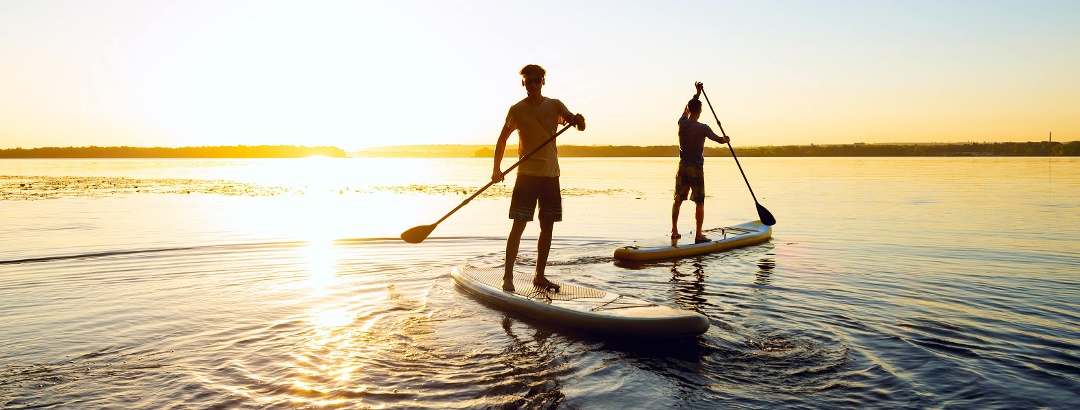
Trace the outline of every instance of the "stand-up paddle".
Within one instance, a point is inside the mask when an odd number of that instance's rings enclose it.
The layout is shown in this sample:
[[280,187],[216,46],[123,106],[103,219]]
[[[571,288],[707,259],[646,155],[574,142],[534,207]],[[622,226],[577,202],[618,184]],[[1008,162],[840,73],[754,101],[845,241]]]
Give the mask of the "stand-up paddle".
[[[494,184],[498,182],[493,180],[481,188],[444,216],[433,224],[417,226],[407,230],[400,235],[401,239],[409,243],[419,243],[426,239],[437,226],[439,224]],[[553,141],[561,134],[573,125],[566,125],[547,140],[536,148],[522,157],[514,164],[501,173],[504,177],[523,162]]]
[[[772,214],[758,202],[740,164],[729,141],[727,144],[735,161],[754,200],[759,217],[762,223],[769,226],[775,225],[776,221]],[[727,137],[706,93],[704,91],[703,86],[701,87],[702,93],[705,97],[711,111],[715,118],[723,136]]]

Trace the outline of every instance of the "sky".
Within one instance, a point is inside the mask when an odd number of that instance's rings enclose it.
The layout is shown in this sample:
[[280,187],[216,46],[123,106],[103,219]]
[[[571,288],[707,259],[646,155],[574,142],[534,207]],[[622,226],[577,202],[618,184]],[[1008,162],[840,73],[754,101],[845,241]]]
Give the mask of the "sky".
[[[368,147],[419,144],[494,144],[509,107],[526,96],[518,72],[527,63],[541,64],[548,72],[544,93],[587,117],[587,131],[563,134],[561,145],[677,145],[676,121],[699,80],[733,145],[1044,141],[1080,141],[1080,1],[719,1],[246,1],[114,1],[0,0],[0,148],[63,146],[333,145],[351,151]],[[717,124],[706,106],[701,122]]]

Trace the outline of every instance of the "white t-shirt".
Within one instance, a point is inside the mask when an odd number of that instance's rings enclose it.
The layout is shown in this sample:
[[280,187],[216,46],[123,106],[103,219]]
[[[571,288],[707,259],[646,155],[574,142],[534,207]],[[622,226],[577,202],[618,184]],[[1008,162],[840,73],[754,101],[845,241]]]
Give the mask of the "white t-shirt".
[[[565,124],[574,116],[560,100],[545,97],[539,105],[530,105],[524,99],[514,105],[509,109],[504,127],[510,129],[517,129],[519,137],[519,158],[535,149],[554,135],[559,124]],[[560,176],[556,145],[554,140],[518,166],[518,173],[529,175],[555,177]]]

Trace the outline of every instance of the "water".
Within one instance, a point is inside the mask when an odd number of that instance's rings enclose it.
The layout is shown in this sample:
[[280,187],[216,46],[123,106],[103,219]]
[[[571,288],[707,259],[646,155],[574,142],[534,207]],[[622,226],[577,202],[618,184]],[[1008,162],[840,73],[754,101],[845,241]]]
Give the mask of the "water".
[[[507,231],[508,185],[498,185],[447,219],[422,244],[408,245],[395,238],[408,227],[433,223],[487,181],[491,160],[463,159],[139,160],[3,160],[0,166],[0,407],[8,408],[689,408],[945,408],[1077,408],[1080,396],[1080,158],[741,158],[758,200],[779,219],[771,242],[724,253],[672,261],[630,264],[611,259],[615,246],[667,235],[675,159],[563,159],[564,221],[556,225],[549,277],[702,312],[713,326],[701,337],[656,340],[605,338],[499,311],[453,288],[448,271],[454,264],[499,265]],[[712,157],[706,163],[706,225],[717,226],[757,219],[752,200],[732,160]],[[522,243],[522,268],[535,261],[535,223]],[[686,204],[680,226],[685,235],[692,225],[692,205]]]

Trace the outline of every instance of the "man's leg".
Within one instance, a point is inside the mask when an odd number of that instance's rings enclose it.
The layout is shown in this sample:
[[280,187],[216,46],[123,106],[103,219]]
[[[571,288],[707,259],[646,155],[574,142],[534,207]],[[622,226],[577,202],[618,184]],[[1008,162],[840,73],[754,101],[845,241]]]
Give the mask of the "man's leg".
[[702,239],[706,238],[702,232],[704,215],[704,203],[699,201],[696,205],[695,213],[696,225],[696,239]]
[[672,208],[672,224],[671,235],[672,239],[677,239],[681,237],[677,228],[677,224],[680,213],[681,205],[684,200],[683,198],[689,190],[689,185],[685,186],[679,186],[676,188],[674,202]]
[[680,208],[683,201],[677,199],[674,200],[671,212],[671,235],[672,239],[676,239],[681,236],[678,232],[677,224],[680,212]]
[[528,221],[524,220],[514,219],[513,225],[510,233],[507,239],[504,260],[504,273],[502,285],[502,289],[508,291],[514,291],[513,278],[513,269],[516,262],[521,237]]
[[554,222],[540,220],[541,231],[537,241],[537,257],[535,274],[533,280],[534,284],[540,286],[548,286],[552,284],[545,276],[545,270],[551,246],[552,238],[552,234]]
[[540,235],[537,239],[537,269],[536,274],[532,276],[532,285],[545,289],[553,287],[558,291],[558,286],[549,281],[544,275],[544,269],[548,268],[548,256],[551,251],[551,241],[552,231],[555,226],[555,222],[563,220],[563,194],[558,185],[558,177],[543,178],[543,187],[540,191],[539,201],[540,205]]
[[536,268],[532,283],[536,286],[546,289],[554,287],[557,292],[559,287],[544,276],[551,246],[554,222],[562,220],[562,211],[561,194],[558,177],[544,179],[544,186],[539,197],[540,209],[540,232],[537,242],[537,255]]
[[705,198],[703,169],[696,167],[693,171],[693,177],[690,182],[691,188],[691,192],[690,199],[695,202],[695,216],[696,228],[695,243],[698,243],[709,240],[702,232],[703,227]]

